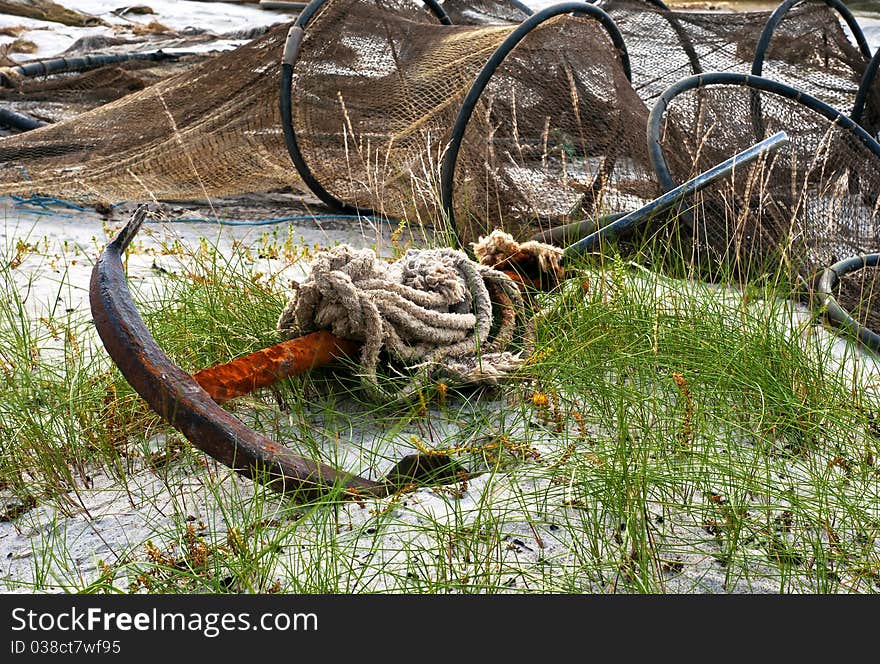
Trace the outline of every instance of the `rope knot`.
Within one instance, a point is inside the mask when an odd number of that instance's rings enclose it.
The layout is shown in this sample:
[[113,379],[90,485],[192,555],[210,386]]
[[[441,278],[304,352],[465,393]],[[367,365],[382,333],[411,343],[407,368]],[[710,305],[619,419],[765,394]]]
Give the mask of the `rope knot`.
[[[289,302],[279,318],[278,329],[291,336],[328,328],[334,335],[363,342],[360,360],[364,385],[373,397],[385,400],[407,398],[439,374],[462,383],[494,383],[524,363],[521,350],[510,351],[511,344],[522,341],[527,349],[533,337],[522,296],[513,280],[505,274],[471,260],[462,252],[450,249],[411,250],[390,265],[370,250],[343,245],[317,253],[305,281],[295,286]],[[403,386],[398,384],[392,393],[381,388],[376,370],[382,350],[412,373]]]

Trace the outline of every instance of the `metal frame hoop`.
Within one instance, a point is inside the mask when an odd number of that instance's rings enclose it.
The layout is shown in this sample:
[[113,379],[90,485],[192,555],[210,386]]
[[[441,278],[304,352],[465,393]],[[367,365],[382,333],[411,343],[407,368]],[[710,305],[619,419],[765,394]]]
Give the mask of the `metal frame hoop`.
[[[323,202],[337,213],[349,215],[376,216],[376,212],[369,208],[363,208],[346,203],[328,191],[318,180],[310,169],[300,148],[293,122],[291,91],[294,69],[299,56],[301,45],[305,35],[305,30],[315,14],[330,0],[313,0],[301,13],[290,30],[285,45],[282,66],[280,86],[280,108],[282,128],[288,153],[298,173],[308,188]],[[437,0],[424,0],[425,5],[442,25],[453,25]]]
[[514,48],[533,30],[546,21],[563,14],[585,14],[600,22],[620,55],[627,79],[631,81],[631,71],[627,49],[622,35],[611,17],[601,8],[586,2],[563,2],[546,8],[534,14],[524,21],[502,42],[483,67],[466,95],[455,121],[442,161],[440,176],[441,198],[441,207],[451,228],[454,230],[459,248],[463,246],[462,238],[455,223],[453,202],[455,170],[463,136],[478,100],[499,67]]
[[672,189],[677,185],[670,172],[660,142],[661,122],[670,102],[678,95],[689,90],[710,85],[734,85],[775,94],[797,102],[850,132],[880,159],[880,144],[853,120],[822,101],[787,85],[768,79],[751,75],[728,72],[712,72],[685,78],[670,87],[662,94],[649,114],[647,134],[649,156],[660,185],[666,190]]
[[833,295],[833,291],[839,282],[840,278],[863,268],[880,266],[880,252],[853,256],[840,261],[824,270],[819,280],[817,290],[822,297],[820,305],[824,306],[826,318],[835,325],[855,335],[863,345],[875,352],[880,352],[880,335],[859,323],[841,306]]
[[861,52],[867,60],[871,58],[871,51],[863,32],[852,12],[839,0],[785,0],[772,13],[763,29],[756,46],[751,75],[761,76],[768,47],[777,27],[793,7],[807,1],[821,2],[838,12],[851,30]]
[[867,99],[875,80],[877,73],[880,68],[880,49],[872,57],[867,66],[860,82],[856,97],[850,117],[859,124],[862,125],[862,117],[867,103]]

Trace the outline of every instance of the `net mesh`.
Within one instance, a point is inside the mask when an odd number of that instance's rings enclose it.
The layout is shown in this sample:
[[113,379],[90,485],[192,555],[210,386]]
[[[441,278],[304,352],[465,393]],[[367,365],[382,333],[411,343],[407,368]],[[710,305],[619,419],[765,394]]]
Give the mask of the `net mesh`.
[[[644,0],[611,0],[600,4],[612,17],[624,36],[632,60],[633,83],[642,98],[650,104],[670,85],[690,74],[716,71],[750,73],[760,36],[770,16],[770,12],[701,12],[663,11]],[[765,56],[761,75],[788,84],[822,100],[847,114],[851,111],[859,84],[868,60],[860,51],[837,11],[822,2],[805,2],[789,10],[772,34]]]
[[[286,154],[277,107],[278,63],[287,26],[280,26],[246,45],[161,80],[150,80],[147,70],[118,67],[28,84],[31,98],[46,104],[53,93],[61,115],[111,100],[75,118],[0,142],[0,193],[53,195],[79,201],[122,201],[200,198],[304,186]],[[398,0],[329,0],[307,29],[294,86],[295,126],[307,162],[323,186],[346,202],[398,216],[436,217],[439,161],[460,102],[479,69],[525,13],[515,3],[498,0],[447,0],[442,6],[455,20],[472,25],[444,26],[415,3]],[[643,158],[645,106],[623,80],[607,35],[590,19],[564,19],[542,27],[520,45],[486,91],[495,108],[487,119],[485,98],[468,129],[457,183],[477,230],[496,221],[513,229],[567,219],[581,203],[585,214],[637,205],[651,192],[651,177]],[[645,2],[615,0],[606,6],[626,37],[637,95],[650,104],[662,88],[693,71],[695,56],[701,69],[747,70],[767,13],[658,12]],[[804,82],[821,81],[825,69],[837,72],[821,89],[842,90],[839,79],[855,80],[858,51],[848,41],[835,14],[823,4],[809,3],[788,13],[772,42],[765,69],[771,76],[792,68]],[[578,154],[556,158],[578,132],[590,133],[592,144]],[[502,119],[504,95],[521,94],[514,118]],[[547,145],[544,170],[525,146]],[[620,188],[625,180],[642,180],[641,187]],[[509,141],[520,142],[513,152],[503,147]],[[608,184],[608,191],[595,201],[597,190]],[[839,74],[848,62],[853,74]],[[588,129],[575,128],[579,117]],[[614,140],[598,138],[603,131]]]
[[455,222],[464,241],[472,241],[492,228],[503,228],[518,238],[572,221],[635,209],[660,193],[648,162],[645,135],[648,109],[630,85],[619,55],[605,29],[592,18],[560,15],[540,25],[513,49],[496,71],[479,100],[463,136],[454,179]]
[[246,192],[262,192],[289,185],[302,186],[285,151],[277,102],[280,55],[287,32],[282,25],[258,39],[71,119],[28,133],[5,138],[0,144],[0,191],[4,194],[41,194],[89,202],[107,202],[210,197]]
[[520,4],[514,0],[445,0],[440,4],[454,25],[519,24],[532,13],[526,6]]
[[29,112],[42,119],[53,122],[71,119],[87,111],[145,88],[165,78],[183,71],[196,62],[196,58],[189,56],[178,62],[168,62],[158,63],[136,60],[101,67],[81,73],[23,78],[16,81],[13,87],[0,88],[0,99],[14,109]]
[[[481,96],[463,135],[454,178],[454,213],[465,242],[493,228],[502,227],[520,238],[558,224],[636,209],[661,192],[647,157],[645,135],[648,107],[667,86],[695,71],[750,71],[756,44],[770,13],[662,12],[639,0],[614,0],[604,4],[625,37],[633,72],[631,85],[607,32],[590,17],[566,15],[543,22],[504,59]],[[193,199],[305,186],[290,161],[283,138],[278,101],[279,65],[287,28],[285,24],[241,47],[168,76],[133,65],[32,82],[3,96],[31,94],[34,100],[98,106],[67,121],[0,141],[0,194],[38,194],[90,202]],[[322,186],[345,202],[399,217],[437,220],[441,161],[461,102],[485,62],[525,15],[515,2],[448,0],[442,6],[460,24],[446,27],[419,4],[402,0],[328,0],[306,29],[292,90],[295,128],[305,160]],[[878,248],[877,196],[880,174],[876,155],[841,127],[785,96],[722,84],[679,95],[669,104],[662,144],[675,180],[684,181],[781,128],[791,136],[791,144],[698,198],[691,225],[679,226],[704,273],[712,279],[722,267],[753,275],[769,261],[782,261],[805,281],[835,260]],[[806,3],[790,10],[771,39],[763,75],[792,84],[847,113],[867,62],[833,10],[822,3]]]
[[[411,217],[421,209],[436,214],[436,195],[441,156],[463,98],[486,61],[514,27],[507,25],[483,26],[444,26],[427,12],[414,12],[410,2],[342,0],[326,4],[313,18],[307,29],[296,66],[292,93],[293,123],[302,156],[317,181],[339,200],[394,217]],[[338,39],[327,39],[328,34],[338,35]]]
[[844,258],[880,247],[878,196],[880,189],[880,158],[854,132],[786,96],[740,85],[714,84],[685,91],[671,99],[663,120],[661,144],[674,180],[681,182],[782,129],[790,136],[787,144],[750,166],[736,170],[733,175],[697,196],[693,210],[673,226],[691,248],[693,261],[705,279],[733,274],[755,279],[783,264],[792,278],[810,288],[821,269]]

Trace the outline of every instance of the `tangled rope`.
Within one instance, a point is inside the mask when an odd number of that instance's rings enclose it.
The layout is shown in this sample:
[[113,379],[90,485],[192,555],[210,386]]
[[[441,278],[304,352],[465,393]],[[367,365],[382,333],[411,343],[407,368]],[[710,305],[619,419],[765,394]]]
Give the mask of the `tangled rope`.
[[[374,251],[343,245],[320,252],[311,264],[308,278],[302,284],[294,284],[290,300],[279,318],[278,330],[293,336],[324,329],[337,336],[363,342],[360,359],[362,382],[370,396],[380,401],[408,398],[430,381],[445,378],[461,384],[493,384],[521,366],[527,359],[534,343],[534,323],[515,279],[483,262],[497,263],[499,257],[521,248],[509,236],[501,232],[495,242],[483,237],[475,247],[480,263],[470,259],[463,252],[450,249],[409,250],[402,258],[390,264],[377,256]],[[404,384],[395,383],[393,391],[382,388],[377,370],[383,348],[393,362],[406,368]]]

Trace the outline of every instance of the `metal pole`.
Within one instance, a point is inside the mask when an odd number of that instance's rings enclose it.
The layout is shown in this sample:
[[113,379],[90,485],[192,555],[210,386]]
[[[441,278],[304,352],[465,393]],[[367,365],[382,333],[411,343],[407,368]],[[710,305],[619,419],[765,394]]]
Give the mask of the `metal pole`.
[[788,141],[788,135],[783,130],[743,151],[671,190],[637,210],[632,212],[600,229],[583,239],[569,246],[564,250],[563,262],[590,251],[604,239],[617,236],[649,220],[658,214],[668,211],[683,199],[696,193],[729,174],[738,166],[749,164]]

